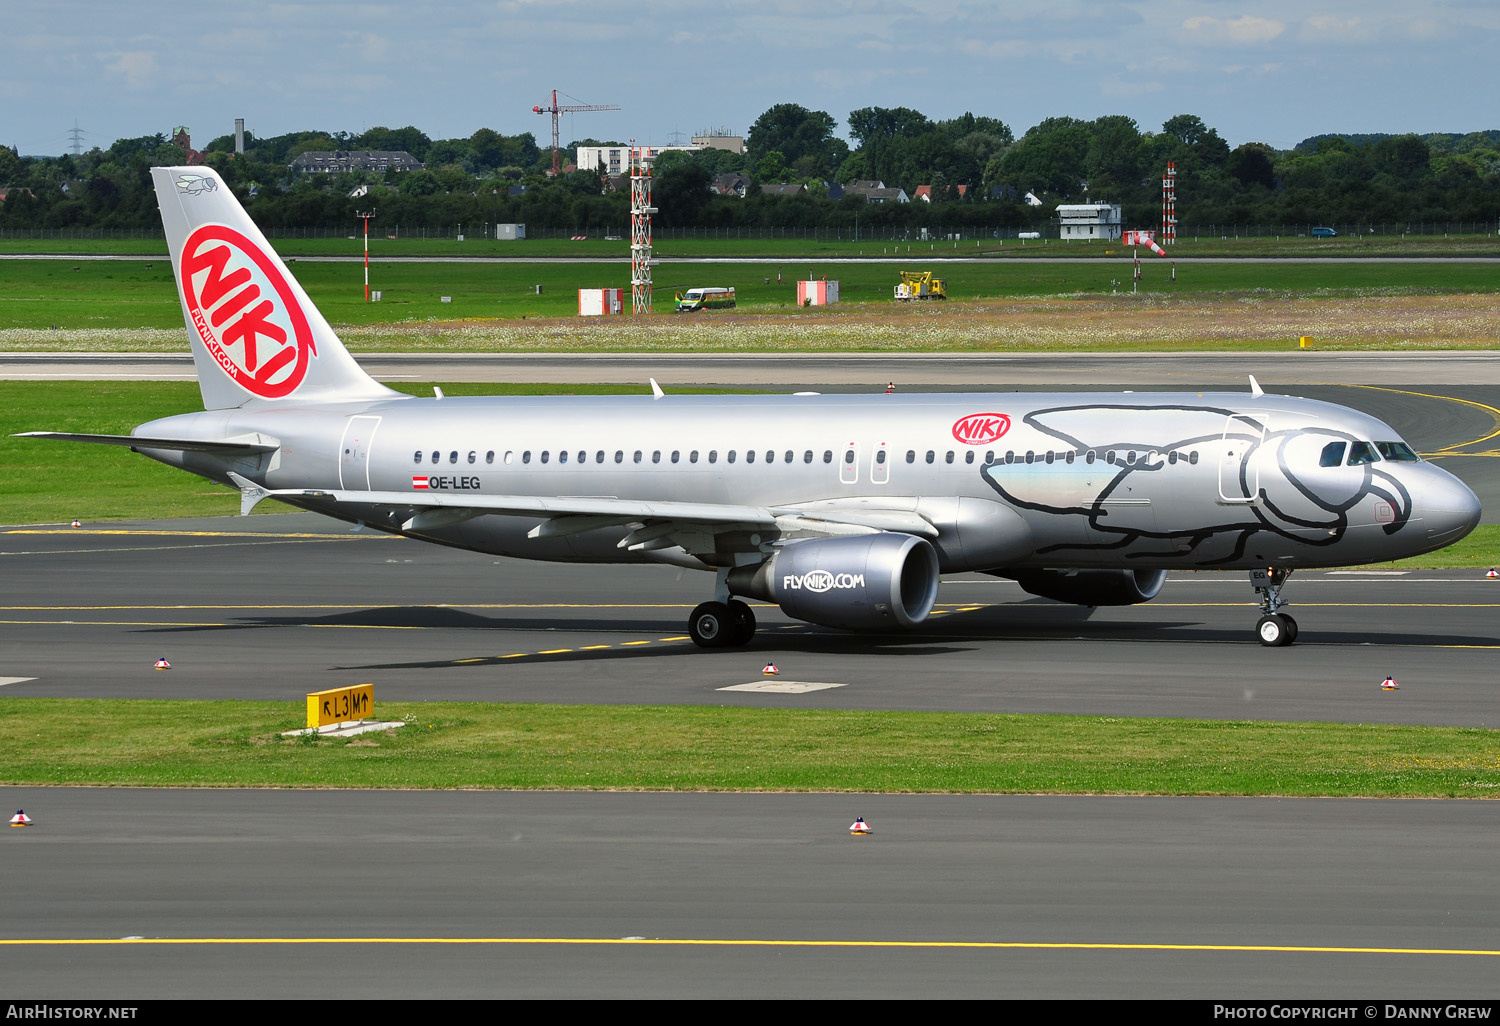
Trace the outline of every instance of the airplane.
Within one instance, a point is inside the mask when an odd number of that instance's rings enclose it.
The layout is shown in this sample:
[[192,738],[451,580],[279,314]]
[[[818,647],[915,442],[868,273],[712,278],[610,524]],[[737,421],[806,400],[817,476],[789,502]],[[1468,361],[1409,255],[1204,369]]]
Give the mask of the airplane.
[[1247,571],[1261,608],[1254,635],[1263,646],[1290,645],[1299,635],[1282,590],[1292,570],[1364,564],[1421,554],[1459,541],[1480,522],[1480,501],[1459,479],[1420,457],[1393,429],[1372,416],[1333,404],[1265,393],[1251,376],[1249,393],[1075,393],[666,395],[653,379],[649,397],[414,397],[387,389],[362,370],[215,171],[200,166],[152,169],[205,411],[153,420],[122,436],[37,431],[27,436],[117,445],[240,490],[242,515],[266,498],[394,534],[490,554],[545,561],[668,564],[713,574],[713,596],[690,613],[687,632],[704,649],[748,644],[757,626],[747,599],[771,602],[796,619],[859,632],[918,627],[934,609],[941,575],[972,571],[1013,579],[1029,594],[1091,607],[1147,602],[1160,593],[1170,569]]

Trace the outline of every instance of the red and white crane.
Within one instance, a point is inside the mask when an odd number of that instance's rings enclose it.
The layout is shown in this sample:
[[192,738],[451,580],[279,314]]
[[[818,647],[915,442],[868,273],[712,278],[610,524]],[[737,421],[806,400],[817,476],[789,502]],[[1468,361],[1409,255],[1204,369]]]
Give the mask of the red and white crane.
[[554,177],[559,173],[560,132],[559,127],[559,114],[587,111],[620,110],[619,105],[559,105],[557,90],[553,89],[552,94],[552,103],[547,106],[533,106],[533,112],[539,114],[550,113],[552,128],[552,152],[553,160],[552,173]]

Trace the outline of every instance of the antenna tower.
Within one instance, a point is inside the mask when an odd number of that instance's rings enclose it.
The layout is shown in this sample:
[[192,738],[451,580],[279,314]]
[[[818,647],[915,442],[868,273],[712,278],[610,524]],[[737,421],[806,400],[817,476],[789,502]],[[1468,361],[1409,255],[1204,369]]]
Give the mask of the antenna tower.
[[552,174],[555,178],[559,172],[560,135],[559,114],[586,111],[620,110],[619,105],[558,105],[557,90],[553,89],[552,94],[552,103],[548,106],[533,106],[533,113],[541,114],[546,113],[551,115],[552,139]]
[[75,118],[74,126],[68,133],[70,137],[70,147],[73,155],[78,156],[82,154],[83,150],[83,136],[87,133],[79,127]]
[[1175,206],[1175,162],[1168,162],[1162,181],[1162,211],[1161,242],[1165,245],[1171,245],[1175,243],[1177,227],[1177,218]]
[[657,211],[651,204],[651,158],[648,148],[632,146],[630,150],[631,190],[631,277],[633,314],[651,313],[652,299],[651,260],[652,250],[651,215]]

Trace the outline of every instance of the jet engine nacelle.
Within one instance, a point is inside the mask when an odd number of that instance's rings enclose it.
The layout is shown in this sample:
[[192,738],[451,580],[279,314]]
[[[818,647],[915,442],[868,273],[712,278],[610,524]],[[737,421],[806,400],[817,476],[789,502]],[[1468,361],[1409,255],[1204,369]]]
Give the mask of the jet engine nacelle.
[[857,630],[916,626],[926,619],[935,603],[940,577],[938,558],[931,544],[916,536],[885,532],[875,534],[795,541],[780,548],[772,558],[759,566],[738,568],[729,575],[728,586],[733,593],[775,602],[790,616],[820,625]]
[[1095,570],[1078,571],[1046,570],[1023,571],[1004,575],[1014,578],[1027,593],[1060,601],[1085,606],[1106,606],[1136,604],[1151,600],[1159,593],[1165,582],[1167,574],[1165,570]]

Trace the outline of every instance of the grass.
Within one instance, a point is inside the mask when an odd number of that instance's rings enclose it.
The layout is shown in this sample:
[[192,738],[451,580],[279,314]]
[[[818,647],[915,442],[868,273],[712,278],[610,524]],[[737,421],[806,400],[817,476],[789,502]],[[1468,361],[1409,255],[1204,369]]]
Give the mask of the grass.
[[406,728],[351,739],[283,739],[279,732],[301,728],[301,702],[102,700],[0,697],[0,784],[25,785],[696,790],[1420,797],[1489,797],[1500,787],[1500,735],[1487,729],[1065,716],[765,709],[701,706],[603,706],[490,703],[379,703],[379,718],[407,721]]
[[[1500,295],[1500,266],[1459,261],[1438,264],[1338,263],[1211,264],[1179,265],[1174,283],[1166,261],[1143,262],[1142,292],[1132,298],[1129,265],[1120,259],[1094,265],[983,263],[935,267],[948,284],[951,308],[971,302],[1050,298],[1063,307],[1090,308],[1088,301],[1112,296],[1119,303],[1205,302],[1324,301],[1407,296]],[[598,333],[596,318],[584,323],[576,317],[578,288],[629,287],[627,260],[613,262],[552,264],[378,263],[371,268],[372,287],[384,293],[380,303],[364,303],[362,266],[351,263],[293,263],[290,268],[331,323],[353,329],[398,324],[517,321],[523,318],[556,318],[585,336]],[[180,348],[183,322],[169,263],[163,259],[124,262],[15,260],[4,262],[5,289],[0,295],[0,349],[46,349],[58,341],[47,333],[87,330],[128,335],[147,328],[168,331],[151,348]],[[656,310],[668,315],[676,292],[703,285],[735,286],[740,304],[738,314],[804,314],[795,305],[795,280],[809,273],[841,281],[841,306],[830,311],[805,311],[816,319],[869,307],[883,317],[909,318],[890,302],[898,268],[880,264],[819,264],[800,261],[794,264],[664,265],[655,269]],[[95,348],[120,348],[106,333],[92,340]],[[701,322],[726,319],[716,315],[664,319]],[[383,344],[400,346],[402,334],[381,336]],[[345,330],[352,345],[361,346],[360,332]]]

